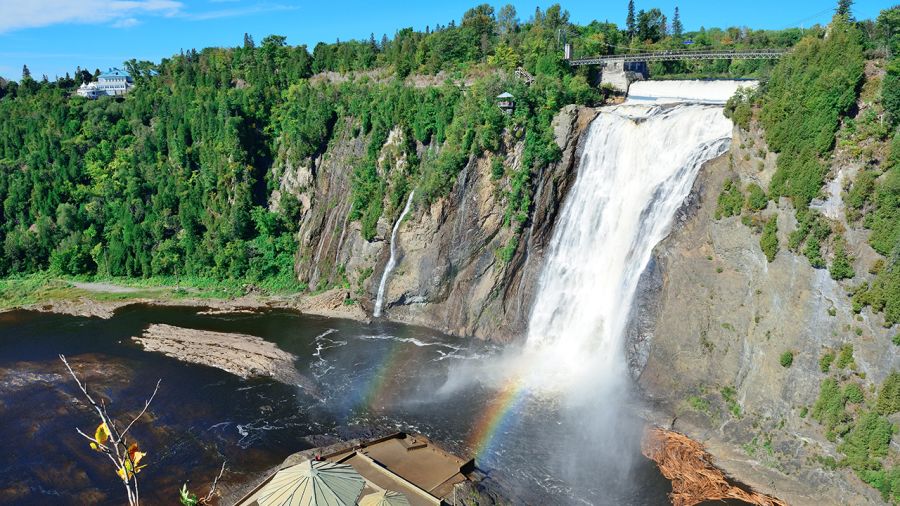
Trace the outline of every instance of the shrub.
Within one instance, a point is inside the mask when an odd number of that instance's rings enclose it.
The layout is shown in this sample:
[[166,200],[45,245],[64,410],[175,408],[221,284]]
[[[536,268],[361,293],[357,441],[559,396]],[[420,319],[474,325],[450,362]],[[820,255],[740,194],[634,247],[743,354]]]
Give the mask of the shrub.
[[817,269],[825,268],[825,261],[821,253],[821,246],[818,238],[812,236],[807,239],[805,248],[803,254],[809,259],[811,266]]
[[766,208],[768,202],[768,198],[760,186],[752,182],[747,188],[748,192],[747,201],[747,208],[752,211],[759,211]]
[[821,423],[826,428],[828,440],[834,440],[836,436],[844,434],[849,428],[848,423],[851,419],[845,408],[845,398],[836,380],[832,378],[826,378],[822,383],[820,387],[820,392],[812,410],[812,417]]
[[829,372],[831,366],[835,358],[834,352],[828,352],[823,354],[819,361],[820,369],[823,373]]
[[721,394],[728,410],[735,418],[741,418],[741,408],[737,400],[736,395],[737,393],[734,387],[730,386],[726,386],[721,389]]
[[774,216],[767,221],[766,221],[760,241],[761,248],[767,258],[768,262],[772,262],[775,258],[778,250],[777,223],[777,217]]
[[900,411],[900,373],[895,371],[890,373],[883,383],[879,392],[876,403],[876,411],[882,415],[887,416]]
[[744,88],[739,88],[735,95],[729,98],[724,107],[724,115],[732,120],[737,126],[746,131],[750,129],[750,122],[752,115],[752,109],[750,103],[752,91]]
[[694,410],[698,412],[709,414],[710,412],[710,406],[708,401],[698,396],[690,396],[688,399],[688,403],[690,407]]
[[881,270],[870,283],[863,283],[854,290],[852,296],[854,311],[859,312],[864,307],[870,305],[875,312],[883,312],[886,326],[891,326],[900,322],[900,267],[895,263]]
[[497,180],[501,178],[504,174],[505,170],[503,160],[500,156],[496,156],[492,158],[491,169],[491,176],[493,180]]
[[744,198],[737,182],[733,180],[729,180],[724,183],[723,189],[718,198],[715,216],[718,219],[739,215],[743,206]]
[[865,399],[864,394],[861,387],[856,383],[850,383],[845,386],[844,393],[844,397],[847,402],[854,404],[858,404],[862,403]]
[[[894,59],[886,65],[886,71],[885,76],[882,82],[882,100],[888,120],[894,125],[900,125],[900,55],[895,55]],[[895,26],[894,31],[898,30]]]
[[849,466],[861,476],[867,483],[868,471],[880,469],[882,465],[878,459],[887,455],[893,430],[892,424],[873,410],[862,414],[857,422],[846,436],[843,443],[838,446],[838,450],[845,454],[844,464]]
[[792,363],[793,363],[794,355],[792,351],[786,351],[781,354],[779,361],[782,367],[787,368],[791,367]]
[[855,273],[851,264],[852,260],[846,253],[846,246],[842,237],[835,238],[835,249],[834,258],[830,267],[829,270],[832,279],[837,280],[848,279],[854,277]]
[[854,350],[853,345],[848,343],[843,345],[838,356],[837,360],[836,365],[839,369],[843,369],[849,366],[852,368],[855,368],[855,364],[853,354]]

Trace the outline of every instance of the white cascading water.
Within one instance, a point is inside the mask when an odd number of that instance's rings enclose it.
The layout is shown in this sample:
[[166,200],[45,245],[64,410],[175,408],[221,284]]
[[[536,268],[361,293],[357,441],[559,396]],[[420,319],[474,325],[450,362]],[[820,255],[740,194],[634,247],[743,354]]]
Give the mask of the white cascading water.
[[[539,390],[556,390],[579,385],[588,374],[593,382],[623,377],[625,365],[622,341],[638,281],[650,259],[653,247],[668,234],[674,215],[688,194],[702,163],[725,152],[730,141],[732,125],[718,105],[735,92],[738,82],[671,82],[636,83],[631,92],[639,97],[619,106],[604,108],[589,128],[576,181],[568,194],[556,226],[536,292],[526,340],[526,355],[539,354],[541,359],[536,366],[532,360],[531,382]],[[682,103],[670,103],[676,95]]]
[[731,140],[732,122],[724,117],[722,104],[740,87],[756,83],[729,81],[673,81],[635,83],[625,104],[602,108],[585,135],[577,176],[562,205],[537,283],[524,347],[510,346],[502,353],[455,366],[437,395],[450,395],[475,382],[497,393],[486,405],[484,413],[505,413],[497,425],[503,428],[478,456],[479,462],[497,468],[499,481],[508,477],[510,492],[526,488],[543,503],[566,504],[639,504],[646,484],[633,473],[647,464],[639,452],[643,423],[633,408],[623,340],[640,278],[651,258],[653,249],[670,231],[675,215],[690,192],[702,164],[726,152]]
[[394,225],[391,236],[390,251],[390,255],[389,260],[385,267],[379,286],[373,313],[374,317],[379,317],[381,316],[384,299],[384,295],[386,284],[391,272],[396,266],[396,237],[401,223],[405,216],[410,210],[414,194],[413,190],[409,195],[404,208]]

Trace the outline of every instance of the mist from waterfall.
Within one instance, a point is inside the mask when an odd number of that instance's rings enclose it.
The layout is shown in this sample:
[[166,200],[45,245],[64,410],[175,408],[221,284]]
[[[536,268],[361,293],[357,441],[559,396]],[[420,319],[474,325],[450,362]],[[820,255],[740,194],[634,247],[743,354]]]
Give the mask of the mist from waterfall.
[[396,246],[397,234],[403,219],[410,210],[415,191],[411,191],[408,197],[404,208],[400,215],[396,221],[392,230],[390,242],[390,256],[380,281],[373,313],[374,317],[381,317],[384,300],[384,295],[387,281],[396,264],[397,247]]
[[442,390],[451,391],[473,381],[502,393],[511,384],[526,394],[503,433],[480,455],[479,462],[500,468],[514,467],[511,462],[541,461],[548,479],[539,485],[549,492],[566,494],[573,502],[593,504],[627,504],[634,495],[633,468],[648,465],[638,453],[643,424],[635,412],[627,366],[624,339],[640,277],[651,259],[653,249],[670,231],[674,217],[690,192],[702,164],[728,151],[733,123],[723,116],[722,103],[740,87],[756,83],[729,81],[649,83],[634,90],[641,94],[621,105],[602,108],[584,136],[577,177],[566,196],[543,260],[525,341],[484,363],[461,365],[453,372]]

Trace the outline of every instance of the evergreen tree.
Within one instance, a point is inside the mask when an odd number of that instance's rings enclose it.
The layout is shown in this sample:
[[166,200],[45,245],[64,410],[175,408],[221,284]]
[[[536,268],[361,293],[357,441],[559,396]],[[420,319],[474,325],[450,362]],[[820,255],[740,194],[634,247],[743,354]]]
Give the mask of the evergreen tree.
[[22,79],[23,81],[31,79],[31,73],[27,65],[23,65],[22,74]]
[[836,10],[836,14],[847,17],[849,19],[851,16],[851,8],[854,0],[839,0]]
[[629,0],[628,4],[626,22],[626,26],[627,32],[630,38],[633,38],[635,34],[636,26],[635,9],[634,0]]
[[245,32],[244,36],[243,47],[246,49],[251,49],[255,48],[255,43],[252,37],[250,34]]
[[679,8],[676,6],[674,10],[674,15],[672,23],[672,35],[676,37],[681,37],[683,33],[683,26],[681,21],[680,16]]

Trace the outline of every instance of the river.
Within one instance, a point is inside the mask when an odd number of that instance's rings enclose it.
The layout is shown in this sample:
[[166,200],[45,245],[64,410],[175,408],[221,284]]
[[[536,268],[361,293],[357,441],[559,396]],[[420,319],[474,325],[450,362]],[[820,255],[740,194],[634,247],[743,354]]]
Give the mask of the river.
[[[318,445],[326,436],[344,438],[404,430],[423,433],[456,453],[475,456],[488,484],[516,504],[596,504],[641,505],[667,504],[669,485],[638,450],[643,425],[633,411],[636,403],[625,361],[625,330],[639,279],[657,243],[665,237],[703,162],[723,153],[730,140],[732,124],[722,114],[722,104],[743,82],[688,81],[634,84],[632,97],[623,105],[602,109],[587,133],[575,183],[566,200],[545,259],[528,330],[521,343],[503,348],[444,336],[430,330],[380,322],[365,324],[279,312],[198,316],[196,309],[129,306],[108,321],[22,312],[0,314],[0,449],[6,460],[0,468],[0,501],[21,504],[118,503],[120,490],[109,467],[73,432],[76,425],[89,430],[97,424],[88,410],[73,401],[73,384],[63,373],[57,355],[62,352],[89,371],[88,382],[118,408],[135,410],[160,376],[164,383],[152,410],[154,421],[135,430],[151,465],[141,474],[143,492],[156,504],[171,504],[182,481],[208,482],[224,458],[229,461],[228,482],[241,482],[279,462],[291,453]],[[295,386],[264,380],[243,381],[218,370],[186,364],[141,350],[129,339],[153,323],[256,335],[297,356],[295,367],[306,380]]]
[[[420,431],[461,455],[478,451],[474,437],[496,399],[489,385],[474,381],[457,388],[446,388],[449,371],[483,371],[502,354],[498,347],[444,336],[428,329],[381,322],[370,324],[273,311],[254,314],[198,315],[196,308],[137,306],[124,307],[110,320],[21,311],[0,314],[0,504],[122,504],[124,495],[106,459],[92,451],[74,429],[92,430],[97,422],[83,404],[73,402],[77,393],[56,355],[64,353],[76,369],[86,370],[89,387],[110,402],[111,413],[135,413],[157,379],[162,378],[161,389],[151,408],[152,422],[136,424],[134,434],[147,454],[148,467],[141,472],[141,491],[146,504],[172,504],[183,481],[208,484],[224,458],[228,463],[227,484],[235,485],[281,462],[288,454],[315,446],[323,435],[342,438],[363,437],[399,430]],[[647,459],[637,462],[627,483],[612,484],[591,468],[591,458],[561,454],[552,441],[572,439],[588,421],[561,417],[554,404],[533,401],[517,407],[516,415],[496,430],[490,447],[482,448],[477,460],[492,486],[519,504],[667,504],[668,483]],[[296,369],[311,380],[316,388],[285,385],[266,379],[243,380],[217,369],[183,363],[156,353],[145,352],[130,339],[151,323],[257,335],[296,355]]]

